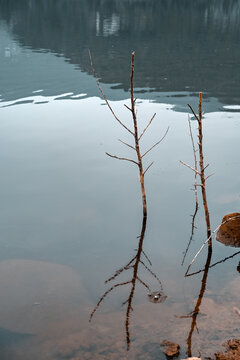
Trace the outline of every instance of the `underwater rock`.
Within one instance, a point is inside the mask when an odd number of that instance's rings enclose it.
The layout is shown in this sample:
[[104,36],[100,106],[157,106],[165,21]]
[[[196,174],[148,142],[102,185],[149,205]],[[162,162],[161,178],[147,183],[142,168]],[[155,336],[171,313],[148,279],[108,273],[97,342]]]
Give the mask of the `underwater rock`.
[[226,215],[225,215],[222,220],[222,224],[219,229],[216,236],[216,240],[226,245],[227,246],[240,247],[240,213],[231,213]]
[[168,359],[170,359],[175,358],[179,356],[179,352],[180,346],[177,344],[171,341],[165,339],[165,340],[159,345],[164,348],[163,351],[167,358]]
[[159,291],[156,291],[148,293],[148,300],[153,303],[160,303],[164,302],[167,298],[168,297],[161,292]]

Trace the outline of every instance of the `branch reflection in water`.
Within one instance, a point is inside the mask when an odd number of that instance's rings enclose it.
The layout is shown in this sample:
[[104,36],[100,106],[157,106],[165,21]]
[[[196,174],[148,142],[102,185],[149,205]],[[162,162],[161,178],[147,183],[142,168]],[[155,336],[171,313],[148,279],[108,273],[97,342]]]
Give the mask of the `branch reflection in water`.
[[[198,332],[197,321],[197,317],[199,314],[202,301],[206,288],[209,269],[230,259],[234,257],[240,253],[240,250],[231,255],[212,264],[211,263],[212,252],[208,251],[205,265],[204,269],[195,272],[187,275],[188,276],[192,276],[197,274],[203,271],[203,276],[201,282],[201,286],[197,301],[194,310],[190,314],[182,316],[175,316],[181,318],[192,318],[191,324],[189,332],[187,339],[187,354],[190,358],[192,355],[192,338],[195,328]],[[240,247],[240,213],[230,213],[232,214],[225,215],[223,219],[221,224],[214,230],[213,234],[218,230],[217,234],[216,239],[221,242],[227,246]],[[239,263],[236,270],[239,271]],[[239,316],[237,307],[235,310]]]
[[[128,281],[123,282],[119,282],[110,287],[101,297],[92,312],[89,320],[91,321],[94,314],[102,302],[106,297],[110,293],[116,288],[121,286],[130,285],[130,289],[129,294],[126,300],[122,304],[122,306],[126,305],[125,322],[125,328],[127,348],[129,350],[131,341],[130,336],[130,315],[133,310],[133,302],[136,286],[137,282],[138,283],[145,287],[148,292],[148,298],[150,302],[156,303],[160,303],[165,301],[167,297],[163,292],[162,284],[159,278],[151,269],[152,264],[150,260],[146,254],[143,249],[143,244],[146,228],[146,223],[147,217],[143,217],[142,221],[142,225],[141,234],[139,238],[138,246],[136,255],[124,266],[116,271],[115,274],[106,280],[105,283],[108,283],[114,280],[125,271],[132,270],[132,278]],[[152,291],[150,287],[139,275],[139,271],[141,265],[156,281],[158,285],[157,291]],[[148,265],[145,265],[147,261]]]

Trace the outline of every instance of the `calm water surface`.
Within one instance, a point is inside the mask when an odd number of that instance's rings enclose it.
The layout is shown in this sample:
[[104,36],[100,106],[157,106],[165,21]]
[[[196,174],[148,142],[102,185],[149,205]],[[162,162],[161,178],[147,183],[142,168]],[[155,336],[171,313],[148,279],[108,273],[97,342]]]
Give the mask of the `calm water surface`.
[[[187,266],[206,238],[203,209],[199,210],[194,238],[183,267],[181,261],[191,233],[191,215],[194,211],[193,173],[178,161],[194,164],[188,125],[188,102],[197,109],[198,92],[203,90],[205,162],[210,164],[206,175],[214,173],[207,183],[207,192],[213,230],[219,225],[223,216],[240,210],[239,178],[240,102],[239,58],[240,54],[239,22],[240,6],[238,1],[142,0],[107,1],[63,0],[0,0],[0,236],[0,341],[1,359],[38,359],[165,359],[159,344],[166,338],[181,345],[181,358],[185,358],[192,317],[180,318],[193,312],[201,287],[202,273],[184,279]],[[89,315],[101,296],[108,288],[104,281],[129,262],[135,255],[142,224],[140,187],[136,168],[131,164],[108,158],[105,152],[131,158],[131,150],[117,140],[130,142],[131,138],[115,121],[101,98],[89,64],[88,48],[92,53],[96,70],[104,90],[118,116],[130,126],[132,120],[123,104],[129,104],[130,53],[136,50],[135,79],[139,126],[143,130],[154,112],[157,116],[142,141],[143,151],[161,138],[169,125],[169,132],[163,142],[146,157],[145,166],[154,160],[154,164],[146,175],[148,219],[143,249],[153,264],[145,263],[161,281],[161,287],[153,275],[141,264],[139,275],[152,291],[161,290],[168,298],[162,303],[149,303],[148,290],[139,282],[134,297],[130,324],[131,350],[126,353],[125,308],[120,305],[129,297],[129,286],[118,287],[106,297],[89,325]],[[239,308],[239,254],[210,269],[197,323],[199,333],[193,332],[191,350],[193,356],[213,354],[229,337],[239,337],[240,320],[233,308]],[[213,240],[212,264],[240,250],[225,246]],[[192,270],[202,269],[206,261],[206,249],[198,256]],[[130,270],[122,272],[121,281],[128,281],[132,276]],[[193,133],[196,138],[197,123],[192,121]]]

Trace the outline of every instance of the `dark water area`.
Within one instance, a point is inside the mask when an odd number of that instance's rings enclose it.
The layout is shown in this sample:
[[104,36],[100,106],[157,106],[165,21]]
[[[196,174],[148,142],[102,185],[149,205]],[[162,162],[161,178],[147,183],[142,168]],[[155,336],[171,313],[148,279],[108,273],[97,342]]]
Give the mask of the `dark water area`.
[[[120,0],[0,0],[0,306],[0,360],[125,359],[162,360],[166,358],[160,345],[165,338],[180,345],[179,360],[191,356],[212,356],[228,338],[240,337],[239,298],[239,234],[225,238],[225,228],[215,237],[224,215],[240,212],[240,194],[239,190],[240,168],[239,148],[240,140],[240,4],[238,0]],[[187,104],[191,104],[197,113],[199,91],[203,91],[203,147],[207,181],[207,194],[213,237],[213,251],[210,257],[206,245],[190,267],[193,276],[184,276],[190,262],[206,240],[205,216],[199,187],[199,206],[194,229],[191,222],[195,207],[194,173],[179,161],[195,166],[188,121],[189,115],[196,147],[198,142],[197,123]],[[145,130],[152,116],[157,114],[139,143],[143,154],[162,138],[169,127],[166,138],[142,159],[144,169],[154,162],[145,175],[148,216],[143,218],[138,168],[135,164],[106,157],[105,152],[135,161],[132,135],[115,120],[101,96],[89,61],[89,49],[92,55],[96,72],[103,90],[117,116],[128,128],[133,129],[131,115],[124,105],[130,106],[130,87],[131,51],[135,50],[135,67],[134,80],[139,134]],[[183,259],[193,228],[195,233],[182,266]],[[126,146],[117,139],[131,145]],[[90,313],[93,317],[89,324]]]
[[[239,105],[240,101],[239,97],[240,71],[239,65],[240,49],[240,37],[239,32],[240,6],[237,0],[195,1],[187,0],[181,1],[175,0],[161,1],[151,0],[143,1],[125,0],[120,2],[111,0],[87,1],[74,1],[56,0],[38,1],[33,0],[13,1],[0,0],[1,9],[0,18],[11,31],[12,35],[22,47],[39,52],[49,52],[61,57],[81,71],[91,75],[88,53],[88,48],[92,51],[97,72],[103,82],[116,91],[108,91],[112,99],[123,99],[129,89],[129,54],[135,49],[137,71],[135,79],[135,85],[140,95],[161,102],[164,95],[169,102],[184,107],[189,97],[196,97],[196,93],[203,90],[205,98],[211,103],[206,105],[211,110],[220,110],[222,105]],[[12,99],[16,90],[7,89],[1,81],[1,93],[5,100]],[[69,84],[64,82],[59,90],[63,93],[68,92]],[[27,78],[25,94],[29,95],[32,85]],[[81,79],[76,78],[74,89],[81,87]],[[92,84],[91,95],[97,95],[97,88]],[[45,72],[51,72],[51,66],[44,68]],[[51,84],[47,95],[52,94]],[[30,65],[28,76],[32,77]],[[53,75],[45,73],[44,78]],[[45,79],[38,79],[40,85]]]

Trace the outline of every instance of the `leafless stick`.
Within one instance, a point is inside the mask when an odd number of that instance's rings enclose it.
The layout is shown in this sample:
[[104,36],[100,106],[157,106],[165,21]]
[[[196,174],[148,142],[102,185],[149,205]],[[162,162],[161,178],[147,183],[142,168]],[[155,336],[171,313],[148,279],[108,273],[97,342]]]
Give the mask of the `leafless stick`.
[[[190,116],[188,116],[189,131],[192,144],[194,159],[194,164],[195,172],[194,179],[194,183],[195,203],[195,209],[194,213],[192,217],[192,221],[191,232],[190,238],[185,252],[183,258],[181,265],[183,265],[187,254],[191,243],[193,239],[195,226],[195,220],[198,210],[199,207],[198,202],[197,181],[197,174],[199,174],[199,172],[197,170],[197,163],[196,150],[192,132],[191,122],[190,120]],[[209,165],[208,163],[207,167]]]
[[138,139],[139,140],[140,140],[148,128],[152,122],[156,115],[156,114],[155,112],[147,125],[142,132]]
[[188,105],[195,117],[198,122],[199,120],[199,118],[194,111],[191,105],[189,103]]
[[210,218],[207,201],[206,191],[205,180],[206,182],[204,169],[205,169],[204,163],[203,150],[203,142],[202,121],[202,92],[200,92],[199,95],[199,113],[198,118],[196,115],[190,105],[189,106],[192,111],[198,122],[198,135],[199,143],[198,141],[199,151],[199,158],[200,174],[201,182],[202,186],[201,187],[203,204],[205,213],[205,219],[207,230],[207,235],[209,239],[208,243],[209,251],[212,251],[212,241],[210,236],[211,234]]
[[97,84],[100,91],[109,109],[114,117],[122,127],[124,127],[131,135],[135,135],[134,134],[125,124],[124,125],[121,121],[116,115],[110,104],[107,99],[102,89],[99,81],[96,75],[95,70],[93,64],[92,58],[90,50],[89,49],[89,54],[90,62],[92,69],[93,74],[96,79]]
[[114,158],[119,160],[123,160],[131,162],[137,165],[139,164],[134,160],[128,158],[124,158],[113,155],[110,154],[106,152],[106,156],[107,155],[112,158]]
[[151,162],[147,167],[144,172],[144,176],[146,173],[150,168],[153,164],[155,162]]
[[134,147],[131,145],[125,142],[120,139],[118,139],[120,142],[127,146],[131,148],[135,151],[136,151],[135,147]]
[[124,105],[131,113],[132,111],[132,109],[128,106],[125,104]]
[[196,174],[200,175],[200,172],[198,171],[194,168],[181,160],[180,159],[180,163],[194,171]]
[[166,136],[168,132],[169,128],[170,127],[168,127],[165,133],[161,139],[157,142],[149,149],[142,155],[142,158],[148,153],[155,147],[160,143],[161,143]]

